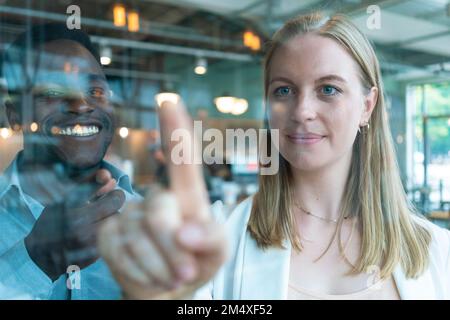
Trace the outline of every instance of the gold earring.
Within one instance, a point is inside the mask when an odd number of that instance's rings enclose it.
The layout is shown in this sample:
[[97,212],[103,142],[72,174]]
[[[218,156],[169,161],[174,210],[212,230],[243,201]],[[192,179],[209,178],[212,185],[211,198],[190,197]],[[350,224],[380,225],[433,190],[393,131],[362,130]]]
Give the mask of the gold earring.
[[360,127],[359,125],[358,132],[361,133],[361,128],[365,128],[364,131],[364,133],[368,133],[366,132],[370,129],[370,125],[368,121],[364,122]]

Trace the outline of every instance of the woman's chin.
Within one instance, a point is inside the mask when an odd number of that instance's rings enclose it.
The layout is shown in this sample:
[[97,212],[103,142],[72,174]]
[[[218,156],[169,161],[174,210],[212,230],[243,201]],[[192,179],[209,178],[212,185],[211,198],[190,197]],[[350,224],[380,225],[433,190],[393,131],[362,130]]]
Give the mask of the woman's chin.
[[314,172],[322,168],[322,166],[312,165],[298,164],[294,164],[296,165],[291,165],[294,170],[305,172]]

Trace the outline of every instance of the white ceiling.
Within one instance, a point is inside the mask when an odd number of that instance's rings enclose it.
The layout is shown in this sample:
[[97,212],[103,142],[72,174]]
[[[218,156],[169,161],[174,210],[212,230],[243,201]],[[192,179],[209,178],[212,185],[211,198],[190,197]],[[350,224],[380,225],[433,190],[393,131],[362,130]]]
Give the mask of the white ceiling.
[[[366,27],[367,15],[359,15],[352,20],[370,39],[378,43],[386,45],[400,45],[405,48],[412,49],[419,51],[432,53],[450,57],[450,27],[448,26],[417,18],[387,11],[381,11],[381,27],[379,30],[375,29],[371,30]],[[449,34],[437,37],[431,37],[432,35],[444,33],[445,31]],[[423,39],[419,41],[412,41],[417,38]]]
[[[223,1],[215,0],[151,0],[148,2],[156,2],[192,8],[205,10],[220,14],[227,15],[237,11],[240,11],[248,8],[245,15],[259,15],[265,13],[265,7],[267,6],[268,0],[227,0]],[[320,2],[320,0],[274,0],[274,6],[275,14],[280,15],[288,13],[305,7],[312,4]]]
[[[377,3],[381,10],[381,30],[369,30],[366,26],[366,20],[369,15],[366,11],[362,0],[336,0],[332,1],[310,0],[228,0],[225,1],[213,0],[147,0],[151,2],[156,2],[209,11],[219,14],[229,16],[235,14],[255,21],[266,22],[268,9],[268,3],[272,3],[271,10],[272,19],[279,17],[287,18],[296,15],[302,10],[321,8],[328,13],[344,8],[353,8],[352,12],[342,12],[350,15],[352,19],[369,38],[375,42],[386,45],[393,45],[428,53],[450,57],[450,13],[447,12],[450,1],[446,0],[404,0],[372,1],[368,3]],[[433,34],[447,32],[447,34],[433,37]]]

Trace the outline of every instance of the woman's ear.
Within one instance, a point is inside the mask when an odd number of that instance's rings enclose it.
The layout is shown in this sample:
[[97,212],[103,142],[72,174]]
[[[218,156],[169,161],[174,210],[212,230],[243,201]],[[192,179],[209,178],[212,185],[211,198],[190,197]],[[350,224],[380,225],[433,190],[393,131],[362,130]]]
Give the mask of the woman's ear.
[[379,92],[377,87],[372,87],[369,91],[364,97],[364,108],[360,121],[360,125],[363,125],[369,123],[370,118],[373,111],[377,103],[378,98],[378,94]]

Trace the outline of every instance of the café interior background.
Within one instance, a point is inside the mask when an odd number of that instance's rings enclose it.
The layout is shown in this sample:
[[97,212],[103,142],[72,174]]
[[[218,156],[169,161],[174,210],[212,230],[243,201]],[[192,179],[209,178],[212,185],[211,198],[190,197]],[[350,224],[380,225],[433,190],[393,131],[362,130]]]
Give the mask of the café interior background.
[[[117,165],[130,175],[136,189],[154,181],[164,161],[160,147],[155,95],[162,91],[174,91],[180,94],[193,118],[202,121],[203,128],[217,128],[225,134],[225,129],[242,128],[262,128],[263,112],[262,60],[264,44],[287,19],[299,14],[319,10],[331,15],[336,12],[348,14],[373,43],[381,63],[388,104],[389,117],[405,191],[419,210],[436,223],[450,227],[450,2],[446,0],[411,1],[317,0],[165,0],[115,1],[111,0],[81,1],[55,0],[50,1],[0,0],[0,50],[5,49],[28,25],[53,21],[65,23],[70,15],[67,10],[71,4],[80,7],[81,29],[89,34],[100,53],[104,70],[113,93],[112,100],[119,123],[113,143],[107,154],[107,159]],[[257,170],[256,145],[246,145],[245,150],[238,150],[238,156],[247,159],[245,164],[204,165],[204,170],[211,200],[221,199],[231,207],[257,189]],[[21,134],[10,129],[2,107],[0,115],[0,170],[4,170],[22,147]],[[380,10],[380,28],[369,28],[367,24],[374,5]],[[221,105],[217,97],[234,96],[234,105]],[[0,101],[5,99],[5,79],[0,77]],[[222,159],[228,159],[230,150],[223,150]]]

